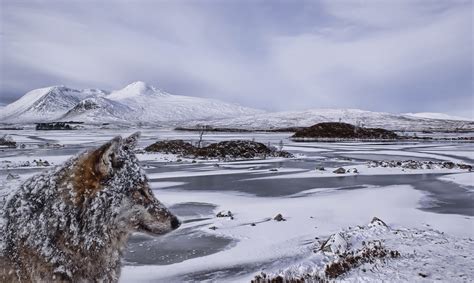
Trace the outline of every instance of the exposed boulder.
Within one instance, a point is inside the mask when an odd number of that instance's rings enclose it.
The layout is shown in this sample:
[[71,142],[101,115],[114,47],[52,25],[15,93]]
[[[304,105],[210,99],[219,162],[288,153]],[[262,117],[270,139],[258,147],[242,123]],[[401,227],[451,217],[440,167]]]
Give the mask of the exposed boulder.
[[20,177],[18,174],[10,173],[9,172],[6,178],[8,180],[10,180],[19,179]]
[[353,169],[348,169],[348,173],[353,173],[358,174],[359,173],[357,169],[358,168],[351,168]]
[[216,216],[217,217],[228,217],[233,219],[233,215],[231,211],[221,211],[217,213]]
[[321,245],[320,250],[322,251],[336,254],[337,253],[341,253],[345,252],[348,248],[348,243],[344,238],[341,233],[336,233],[332,235]]
[[0,146],[10,147],[13,148],[17,147],[17,144],[10,135],[5,135],[2,137],[0,137]]
[[333,173],[340,174],[345,174],[346,172],[347,171],[343,168],[341,167],[333,171]]
[[388,228],[388,226],[385,222],[380,219],[376,217],[373,217],[373,219],[371,221],[368,225],[368,227],[383,227]]
[[275,216],[274,216],[273,220],[280,222],[281,221],[286,221],[286,219],[281,215],[283,214],[278,213],[280,214],[278,214]]
[[428,161],[406,160],[401,161],[389,160],[382,161],[368,161],[368,167],[371,168],[383,167],[384,168],[399,168],[415,170],[426,169],[453,169],[472,170],[472,165],[461,163],[456,163],[448,161]]

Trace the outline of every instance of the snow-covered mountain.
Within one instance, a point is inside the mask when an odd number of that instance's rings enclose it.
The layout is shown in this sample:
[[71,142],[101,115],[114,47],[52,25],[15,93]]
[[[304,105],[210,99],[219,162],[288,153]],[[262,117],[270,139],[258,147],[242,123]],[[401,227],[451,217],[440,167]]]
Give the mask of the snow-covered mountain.
[[[409,116],[409,115],[367,111],[356,109],[310,109],[312,110],[263,113],[254,115],[210,121],[207,123],[215,127],[254,129],[274,129],[292,127],[307,127],[322,122],[344,122],[356,125],[357,124],[367,127],[377,127],[394,130],[414,131],[436,129],[453,130],[459,128],[463,128],[474,129],[474,122],[470,121],[461,121],[425,118]],[[192,126],[191,122],[188,126]]]
[[143,122],[157,121],[158,122],[174,122],[192,120],[197,120],[216,119],[263,113],[263,111],[249,108],[212,99],[175,95],[170,94],[152,86],[150,86],[143,82],[135,82],[120,90],[112,92],[107,98],[124,104],[132,108],[136,119]]
[[257,114],[263,111],[221,101],[210,99],[170,94],[143,82],[135,82],[122,89],[111,92],[94,89],[78,90],[61,86],[57,86],[32,90],[16,101],[0,109],[0,118],[1,122],[20,123],[26,123],[50,121],[78,121],[98,123],[106,122],[163,124],[182,121],[226,118]]
[[419,118],[437,119],[446,120],[451,120],[468,121],[472,121],[474,120],[471,116],[471,118],[456,116],[446,114],[442,113],[424,112],[420,112],[422,113],[405,113],[406,116],[409,116]]
[[16,101],[0,109],[0,122],[15,123],[27,123],[49,121],[81,121],[91,123],[147,124],[155,125],[192,126],[198,123],[204,123],[217,127],[256,129],[268,129],[309,126],[320,122],[339,121],[371,127],[380,127],[388,129],[412,131],[417,130],[438,129],[451,130],[459,128],[468,129],[474,129],[474,121],[460,121],[437,113],[405,114],[394,114],[382,112],[374,112],[355,109],[316,109],[301,111],[276,112],[270,113],[212,99],[175,95],[166,92],[155,87],[139,81],[131,84],[122,89],[111,92],[97,89],[88,89],[78,90],[62,86],[56,86],[32,90]]
[[97,97],[106,95],[107,93],[101,90],[95,89],[76,90],[63,86],[53,86],[45,88],[36,89],[29,92],[16,101],[0,109],[0,120],[7,122],[21,122],[23,123],[57,119],[70,109],[77,105],[84,98],[92,96]]
[[71,109],[61,116],[59,120],[68,121],[84,121],[101,123],[108,122],[120,122],[127,121],[128,118],[133,117],[133,109],[119,102],[114,101],[104,97],[97,96],[93,97],[88,97],[80,101]]

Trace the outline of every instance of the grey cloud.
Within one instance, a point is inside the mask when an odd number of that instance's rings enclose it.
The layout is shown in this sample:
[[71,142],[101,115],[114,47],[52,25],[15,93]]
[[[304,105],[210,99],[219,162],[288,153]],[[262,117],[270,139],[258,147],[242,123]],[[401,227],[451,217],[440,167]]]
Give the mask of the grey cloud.
[[2,9],[0,101],[9,101],[31,89],[47,85],[64,84],[76,87],[96,87],[108,89],[117,89],[134,80],[144,80],[172,93],[217,98],[250,106],[272,110],[282,110],[325,107],[346,107],[395,112],[439,111],[454,114],[470,114],[473,107],[464,101],[472,101],[472,3],[468,1],[273,1],[118,1],[10,1],[2,0]]

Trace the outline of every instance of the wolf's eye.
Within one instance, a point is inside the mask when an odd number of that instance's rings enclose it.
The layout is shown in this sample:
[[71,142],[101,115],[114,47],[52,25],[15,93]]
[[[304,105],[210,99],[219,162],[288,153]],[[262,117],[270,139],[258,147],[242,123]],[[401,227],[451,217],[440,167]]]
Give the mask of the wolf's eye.
[[123,167],[124,162],[123,159],[119,158],[115,156],[112,159],[112,167],[117,169]]

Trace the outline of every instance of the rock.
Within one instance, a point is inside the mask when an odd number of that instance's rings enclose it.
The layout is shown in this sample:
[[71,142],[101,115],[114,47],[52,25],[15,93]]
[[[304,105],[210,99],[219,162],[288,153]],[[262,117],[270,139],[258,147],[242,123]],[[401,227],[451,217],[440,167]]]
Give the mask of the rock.
[[218,229],[217,228],[216,226],[212,226],[210,227],[209,228],[209,229],[214,230]]
[[471,165],[465,164],[458,164],[458,166],[460,169],[467,170],[472,170],[473,167]]
[[19,179],[21,177],[17,174],[12,173],[8,173],[8,175],[6,177],[7,180]]
[[274,216],[273,220],[278,221],[285,221],[287,220],[283,218],[282,214],[278,213],[280,214],[278,214],[275,216]]
[[50,164],[47,160],[43,160],[39,159],[40,160],[33,160],[34,165],[39,167],[42,166],[46,166],[44,167],[50,166]]
[[4,136],[0,138],[0,146],[2,146],[14,148],[18,145],[17,144],[10,135],[4,135]]
[[348,247],[348,243],[347,242],[340,233],[337,233],[332,235],[321,245],[320,250],[326,252],[334,253],[334,254],[338,253],[342,253],[346,251]]
[[321,171],[325,171],[325,168],[321,166],[320,167],[316,167],[316,170]]
[[228,217],[233,219],[233,215],[231,211],[221,211],[217,213],[216,216],[217,217]]
[[373,218],[369,224],[368,226],[371,227],[384,227],[388,228],[388,226],[385,222],[380,219],[376,217],[373,217]]
[[351,172],[357,174],[359,173],[357,169],[358,168],[353,168]]
[[256,226],[256,224],[255,223],[251,223],[250,226]]
[[333,173],[340,174],[345,174],[346,172],[347,171],[343,168],[341,167],[333,171]]
[[443,162],[442,165],[443,168],[452,169],[456,166],[455,165],[453,162],[449,162],[449,161],[447,162]]

